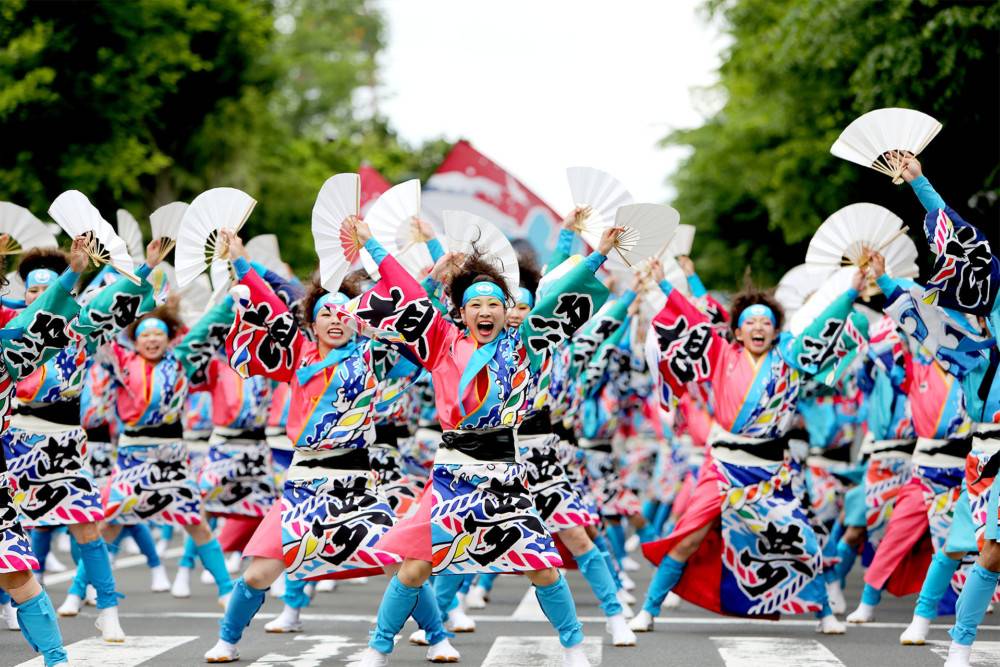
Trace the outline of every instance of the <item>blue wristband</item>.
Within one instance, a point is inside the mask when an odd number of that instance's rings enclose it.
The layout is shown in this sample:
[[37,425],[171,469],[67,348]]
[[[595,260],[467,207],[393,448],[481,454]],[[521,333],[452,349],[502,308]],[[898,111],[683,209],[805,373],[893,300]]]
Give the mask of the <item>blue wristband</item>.
[[244,257],[237,257],[233,262],[234,268],[239,279],[242,280],[253,268],[249,261]]

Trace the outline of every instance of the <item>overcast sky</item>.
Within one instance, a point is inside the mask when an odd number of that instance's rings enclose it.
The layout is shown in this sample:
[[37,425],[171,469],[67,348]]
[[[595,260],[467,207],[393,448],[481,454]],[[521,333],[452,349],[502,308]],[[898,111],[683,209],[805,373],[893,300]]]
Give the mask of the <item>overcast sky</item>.
[[697,14],[695,0],[646,1],[544,0],[381,0],[389,28],[388,50],[383,54],[380,106],[404,138],[415,142],[440,136],[452,140],[463,138],[518,177],[562,214],[571,204],[564,173],[567,166],[595,166],[616,175],[630,190],[637,201],[666,202],[670,193],[664,181],[681,155],[679,151],[657,148],[657,142],[672,129],[697,125],[709,103],[692,91],[713,83],[723,38]]

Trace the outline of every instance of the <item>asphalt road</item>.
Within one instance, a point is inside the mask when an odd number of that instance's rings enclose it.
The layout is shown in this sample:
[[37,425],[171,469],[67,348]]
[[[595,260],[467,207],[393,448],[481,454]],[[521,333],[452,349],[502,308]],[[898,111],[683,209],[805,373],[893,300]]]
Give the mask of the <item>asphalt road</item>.
[[[611,647],[597,604],[583,579],[575,572],[567,573],[587,635],[587,650],[593,664],[608,666],[807,667],[941,667],[947,650],[947,618],[933,630],[930,638],[940,643],[921,647],[901,647],[897,637],[910,618],[914,598],[898,599],[886,595],[874,624],[850,627],[845,637],[817,636],[812,618],[797,617],[777,622],[752,622],[712,615],[686,604],[661,616],[654,633],[641,635],[636,648]],[[122,625],[129,637],[125,645],[108,645],[95,638],[95,609],[89,606],[76,618],[60,620],[73,665],[97,665],[107,667],[204,665],[202,655],[215,643],[221,610],[216,603],[214,586],[200,584],[194,575],[192,599],[183,600],[149,592],[149,572],[140,556],[124,556],[115,568],[120,591],[128,595],[121,605]],[[350,664],[364,647],[371,621],[384,587],[384,578],[374,578],[365,584],[341,583],[333,593],[318,593],[304,616],[305,632],[287,635],[264,633],[263,624],[281,611],[281,600],[269,599],[243,637],[240,665],[312,667]],[[526,594],[528,583],[522,576],[499,577],[487,610],[472,613],[478,624],[477,632],[455,636],[452,643],[462,652],[462,664],[492,667],[561,665],[556,635]],[[0,635],[0,665],[41,667],[41,659],[33,653],[19,633],[2,631]],[[984,667],[1000,665],[1000,619],[988,615],[973,662]],[[391,663],[402,666],[426,665],[423,649],[406,644],[405,638],[415,626],[407,624]],[[56,607],[63,601],[69,575],[51,575],[47,585]],[[856,603],[862,586],[857,571],[846,592],[849,605]],[[652,571],[646,564],[635,576],[640,599]],[[177,565],[175,555],[164,560],[172,574]],[[68,554],[58,554],[69,563]]]

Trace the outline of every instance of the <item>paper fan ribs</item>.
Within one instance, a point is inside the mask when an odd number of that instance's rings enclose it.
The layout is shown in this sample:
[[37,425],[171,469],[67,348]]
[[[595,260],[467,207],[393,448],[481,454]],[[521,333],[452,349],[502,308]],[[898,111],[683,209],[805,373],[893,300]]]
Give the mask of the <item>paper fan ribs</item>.
[[0,235],[6,234],[7,240],[0,240],[0,255],[11,255],[18,254],[34,247],[57,247],[58,243],[54,234],[27,209],[9,202],[0,202]]
[[[677,229],[680,217],[678,212],[670,206],[655,204],[632,204],[618,208],[613,226],[625,228],[616,241],[614,248],[609,255],[609,259],[623,262],[630,267],[634,267],[644,260],[662,254],[669,245]],[[587,241],[595,247],[599,244],[599,238],[593,242]]]
[[890,176],[896,185],[903,183],[901,175],[908,157],[917,156],[942,129],[941,123],[927,114],[915,110],[900,108],[885,108],[872,111],[862,115],[845,128],[829,150],[833,155]]
[[313,208],[312,217],[312,231],[319,260],[322,286],[330,292],[337,292],[343,280],[359,258],[362,244],[355,234],[349,232],[343,225],[343,221],[350,216],[358,216],[360,211],[360,175],[353,173],[342,173],[329,178],[322,186]]
[[878,205],[867,203],[856,203],[840,209],[823,222],[812,237],[806,255],[806,264],[815,269],[829,271],[848,264],[863,268],[867,262],[867,252],[874,251],[883,255],[887,273],[894,277],[915,277],[918,271],[916,263],[917,255],[916,247],[906,234],[907,230],[900,219],[890,211]]
[[178,283],[182,288],[189,284],[211,264],[213,275],[219,276],[222,271],[230,272],[228,259],[229,247],[221,241],[220,230],[239,232],[257,203],[246,193],[234,188],[220,187],[203,192],[194,199],[184,213],[176,248],[175,265]]
[[581,235],[588,244],[595,247],[604,229],[613,225],[617,210],[622,206],[633,203],[633,198],[623,184],[606,172],[588,167],[569,167],[566,172],[575,207],[584,208],[583,214],[574,222],[574,230]]
[[434,265],[425,244],[433,238],[424,234],[418,223],[421,207],[421,189],[419,180],[414,179],[394,186],[378,197],[364,218],[373,234],[391,255],[414,277],[421,278],[426,269]]
[[115,232],[109,223],[103,219],[99,212],[81,192],[74,190],[63,192],[55,199],[47,212],[72,239],[83,235],[87,240],[85,249],[95,266],[108,265],[138,285],[140,279],[133,274],[133,262],[125,243]]
[[162,206],[150,214],[150,220],[153,240],[161,240],[160,255],[161,260],[166,257],[175,246],[180,232],[181,223],[188,207],[188,203],[177,201]]

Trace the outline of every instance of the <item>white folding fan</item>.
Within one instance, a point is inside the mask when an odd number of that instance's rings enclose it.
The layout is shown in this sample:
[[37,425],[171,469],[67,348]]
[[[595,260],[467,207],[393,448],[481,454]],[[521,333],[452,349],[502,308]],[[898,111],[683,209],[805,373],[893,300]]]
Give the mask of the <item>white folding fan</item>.
[[840,135],[829,150],[833,155],[890,176],[896,185],[904,182],[901,177],[905,164],[905,158],[909,155],[915,156],[923,150],[942,128],[942,124],[929,115],[915,110],[899,108],[884,108],[869,112],[854,120]]
[[137,285],[140,280],[133,272],[134,265],[125,243],[115,232],[109,223],[102,218],[99,212],[80,191],[70,190],[59,195],[53,202],[48,211],[49,214],[72,239],[83,235],[88,239],[85,249],[95,266],[105,264],[110,266]]
[[189,284],[211,264],[212,280],[222,280],[222,276],[231,276],[231,270],[228,258],[229,249],[226,244],[220,241],[220,230],[236,232],[243,226],[257,202],[251,196],[235,188],[221,187],[207,190],[196,197],[187,208],[182,219],[175,254],[175,265],[179,287],[183,287]]
[[153,240],[161,240],[160,255],[161,260],[167,256],[174,247],[179,236],[182,220],[189,206],[186,202],[176,201],[160,207],[150,214],[150,220]]
[[857,270],[855,267],[848,266],[836,270],[827,276],[819,288],[810,295],[803,304],[788,320],[788,329],[793,335],[797,336],[803,332],[806,327],[817,319],[824,310],[851,287],[853,277]]
[[[415,179],[395,185],[378,197],[365,216],[365,221],[369,226],[373,234],[385,248],[410,274],[419,279],[433,263],[431,256],[425,245],[430,239],[421,232],[418,224],[421,208],[421,189],[419,180]],[[366,269],[370,274],[372,269],[366,264]]]
[[286,279],[290,277],[290,273],[285,263],[280,258],[280,248],[277,236],[273,234],[264,234],[253,237],[246,242],[245,247],[252,260],[257,261],[266,268]]
[[805,264],[800,264],[787,272],[780,280],[774,294],[775,298],[781,305],[785,313],[786,323],[790,320],[810,296],[820,288],[833,271],[832,267],[826,270],[814,269]]
[[181,318],[187,326],[193,327],[204,314],[212,302],[213,294],[209,278],[203,274],[199,274],[186,286],[179,288],[180,301],[179,312]]
[[125,243],[129,253],[135,263],[140,263],[144,260],[145,254],[145,250],[141,228],[135,218],[126,209],[118,209],[116,213],[117,227],[117,233]]
[[446,250],[450,252],[458,252],[469,255],[475,251],[484,255],[500,272],[511,294],[516,294],[519,286],[519,269],[516,252],[507,238],[495,225],[477,215],[463,211],[443,211]]
[[633,198],[624,185],[608,173],[589,167],[569,167],[566,172],[575,207],[585,208],[585,214],[576,221],[575,230],[591,245],[596,247],[596,242],[592,239],[599,239],[602,231],[612,225],[619,207],[633,203]]
[[692,248],[696,230],[693,225],[685,224],[679,224],[674,234],[667,247],[666,254],[672,257],[685,256],[689,256]]
[[337,292],[343,280],[350,271],[352,266],[358,259],[363,245],[357,237],[341,227],[343,222],[348,216],[358,216],[360,211],[360,175],[353,173],[342,173],[329,178],[322,186],[313,208],[312,219],[312,229],[316,250],[319,257],[322,286],[330,292]]
[[906,234],[907,229],[896,215],[883,207],[868,203],[856,203],[840,209],[824,221],[813,235],[807,251],[805,263],[818,272],[828,271],[849,264],[863,268],[865,264],[865,254],[869,251],[878,251],[885,259],[886,272],[893,277],[915,277],[918,273],[916,247]]
[[[615,216],[614,226],[625,228],[617,240],[609,255],[609,261],[622,263],[631,268],[636,266],[644,260],[661,255],[667,248],[679,224],[680,214],[670,206],[655,204],[630,204],[619,208]],[[584,233],[584,239],[592,246],[596,248],[600,241],[600,232],[595,238]]]
[[27,209],[9,202],[0,202],[0,235],[6,234],[8,238],[5,243],[0,244],[0,255],[11,255],[20,253],[34,247],[57,247],[58,243],[53,233]]

